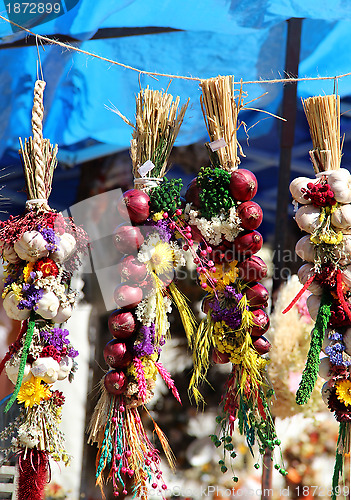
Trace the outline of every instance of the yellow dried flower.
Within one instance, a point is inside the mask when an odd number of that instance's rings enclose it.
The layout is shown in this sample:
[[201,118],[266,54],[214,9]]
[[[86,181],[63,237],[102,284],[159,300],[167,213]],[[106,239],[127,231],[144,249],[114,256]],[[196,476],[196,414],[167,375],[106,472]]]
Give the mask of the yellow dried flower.
[[336,394],[338,399],[347,406],[351,405],[351,381],[349,380],[341,380],[335,384],[336,390]]
[[25,267],[23,270],[23,274],[24,280],[26,283],[28,282],[30,278],[30,274],[33,270],[34,264],[34,262],[29,262]]
[[30,380],[22,384],[18,394],[17,399],[19,403],[23,403],[27,409],[28,407],[32,408],[35,404],[39,404],[42,399],[49,399],[51,396],[51,392],[49,388],[45,385],[41,384],[42,379],[32,376]]

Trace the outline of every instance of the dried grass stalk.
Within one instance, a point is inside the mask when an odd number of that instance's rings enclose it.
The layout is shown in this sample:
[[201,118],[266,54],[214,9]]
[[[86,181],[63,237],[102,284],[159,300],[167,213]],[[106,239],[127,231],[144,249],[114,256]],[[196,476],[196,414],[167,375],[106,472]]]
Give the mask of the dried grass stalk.
[[19,152],[22,158],[23,169],[26,183],[28,199],[43,199],[47,200],[51,192],[53,173],[57,165],[57,161],[56,157],[58,148],[51,145],[49,140],[43,138],[43,118],[44,114],[43,97],[46,82],[42,80],[36,80],[34,90],[34,96],[32,112],[32,121],[31,119],[33,137],[25,140],[24,146],[20,138],[20,144],[21,148]]
[[311,158],[315,172],[316,173],[329,170],[336,170],[340,168],[341,160],[341,151],[342,149],[340,135],[340,96],[332,95],[311,97],[302,101],[304,109],[308,122],[314,149],[310,153]]
[[241,155],[242,151],[237,139],[237,132],[238,128],[237,121],[239,111],[243,107],[242,90],[241,88],[236,101],[234,91],[234,76],[228,76],[220,76],[202,81],[200,85],[202,92],[200,99],[202,110],[209,136],[212,142],[222,138],[224,139],[227,145],[221,148],[216,153],[220,164],[225,170],[232,171],[237,169],[240,162],[238,155],[238,147]]
[[147,160],[151,160],[155,166],[152,171],[147,173],[145,177],[153,177],[162,178],[166,172],[168,159],[182,123],[190,99],[178,110],[180,99],[178,96],[173,102],[173,96],[164,92],[152,90],[148,87],[139,92],[136,98],[136,123],[134,125],[124,116],[117,110],[113,110],[129,125],[134,127],[131,144],[131,156],[133,167],[134,178],[140,178],[139,167],[144,164]]
[[43,188],[38,182],[38,176],[37,165],[35,159],[35,151],[32,138],[31,136],[29,139],[25,139],[24,145],[21,139],[19,139],[21,148],[20,148],[19,152],[22,158],[22,164],[25,177],[28,199],[48,199],[52,189],[52,184],[53,174],[57,164],[57,160],[56,156],[58,151],[58,145],[53,146],[48,139],[43,139],[43,144],[42,149],[43,155],[43,159],[45,167],[43,173]]

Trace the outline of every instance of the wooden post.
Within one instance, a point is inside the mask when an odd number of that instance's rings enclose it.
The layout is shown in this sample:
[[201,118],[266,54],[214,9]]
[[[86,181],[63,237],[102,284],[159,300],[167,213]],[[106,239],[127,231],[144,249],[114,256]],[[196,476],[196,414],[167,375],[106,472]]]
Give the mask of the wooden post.
[[[287,121],[282,123],[280,153],[278,186],[274,253],[273,262],[274,266],[273,285],[273,292],[277,291],[284,279],[282,275],[282,271],[284,263],[282,260],[283,253],[286,248],[286,240],[288,224],[288,209],[290,201],[289,189],[291,166],[291,155],[294,142],[295,127],[297,106],[296,107],[297,95],[297,81],[284,85],[282,107],[282,115]],[[286,78],[298,77],[298,73],[302,23],[302,19],[292,18],[287,21],[288,26],[285,65],[285,72]],[[263,465],[261,489],[262,491],[261,500],[270,500],[272,497],[272,473],[273,467],[272,454],[271,450],[266,449],[263,460]]]
[[[276,218],[275,233],[274,255],[273,262],[274,266],[273,291],[277,290],[285,278],[280,274],[284,265],[282,260],[283,252],[286,248],[286,240],[288,224],[288,209],[290,201],[289,187],[291,167],[291,156],[294,139],[297,105],[296,107],[297,93],[297,81],[284,85],[282,107],[282,116],[288,121],[282,122],[278,185]],[[298,77],[298,72],[301,36],[302,19],[292,18],[287,21],[288,26],[285,67],[285,72],[286,78]]]

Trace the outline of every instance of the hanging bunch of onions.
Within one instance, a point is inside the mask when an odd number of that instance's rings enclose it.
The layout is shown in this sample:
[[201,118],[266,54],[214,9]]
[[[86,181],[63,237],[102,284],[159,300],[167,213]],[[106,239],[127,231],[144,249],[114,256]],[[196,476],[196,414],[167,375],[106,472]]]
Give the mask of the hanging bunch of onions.
[[[179,98],[173,101],[172,96],[146,88],[137,95],[137,120],[133,132],[131,152],[135,182],[134,189],[127,190],[117,201],[117,213],[125,221],[114,230],[113,243],[122,258],[116,266],[120,281],[116,286],[113,297],[118,309],[111,313],[108,322],[109,330],[113,338],[106,344],[103,353],[108,369],[101,383],[101,396],[91,421],[89,440],[98,444],[97,467],[96,476],[98,485],[102,488],[105,476],[112,480],[114,495],[118,496],[120,489],[125,496],[131,483],[131,491],[140,499],[147,500],[148,483],[151,479],[155,494],[160,495],[167,489],[160,470],[159,452],[150,441],[143,427],[138,408],[147,404],[152,399],[157,373],[161,376],[179,403],[180,397],[171,376],[158,358],[169,332],[168,315],[171,309],[171,297],[176,305],[181,308],[181,315],[190,330],[193,326],[193,319],[174,283],[175,269],[184,262],[181,250],[176,238],[180,213],[180,196],[181,182],[174,179],[169,181],[163,178],[167,167],[167,160],[184,115],[186,106],[181,108],[177,116]],[[174,466],[171,450],[159,427],[155,423],[155,429],[171,466]],[[111,460],[106,459],[105,442],[112,443]]]
[[[219,414],[216,419],[220,429],[210,437],[218,448],[225,442],[233,451],[232,438],[236,422],[246,418],[250,423],[250,433],[246,433],[247,429],[241,428],[241,432],[246,435],[249,446],[254,434],[262,450],[269,446],[272,450],[278,442],[273,424],[268,424],[262,433],[263,422],[272,422],[266,403],[264,414],[257,410],[273,395],[267,390],[265,369],[266,359],[261,357],[269,352],[271,345],[265,335],[269,328],[269,317],[265,310],[269,299],[269,292],[261,282],[267,275],[267,265],[255,254],[262,248],[263,238],[258,230],[263,218],[262,208],[252,198],[257,194],[258,184],[255,175],[247,169],[237,167],[240,161],[237,155],[236,123],[238,111],[243,103],[234,98],[232,77],[219,77],[202,82],[202,107],[212,142],[208,145],[212,165],[201,169],[196,178],[191,181],[185,196],[184,218],[189,225],[188,232],[184,234],[184,249],[192,254],[200,285],[206,293],[202,305],[202,310],[206,316],[202,321],[197,332],[189,341],[193,351],[194,369],[190,386],[197,404],[201,402],[200,384],[206,380],[206,373],[211,360],[216,364],[232,363],[232,370],[223,395]],[[216,140],[223,137],[226,146],[216,149]],[[223,459],[220,463],[222,472],[228,469]],[[193,241],[199,242],[195,252]],[[286,474],[285,470],[279,466],[281,473]],[[220,112],[225,109],[226,116]],[[234,450],[230,458],[236,455]]]

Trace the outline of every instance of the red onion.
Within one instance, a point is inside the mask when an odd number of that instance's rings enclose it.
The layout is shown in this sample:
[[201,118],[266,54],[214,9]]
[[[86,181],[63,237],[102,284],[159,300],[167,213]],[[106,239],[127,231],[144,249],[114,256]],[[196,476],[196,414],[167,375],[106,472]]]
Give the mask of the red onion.
[[231,195],[235,200],[244,202],[250,200],[254,197],[257,192],[258,185],[257,184],[257,180],[255,176],[251,171],[244,169],[239,169],[232,172],[231,177],[229,188],[229,191]]
[[271,345],[269,341],[263,336],[259,337],[253,341],[253,346],[260,355],[261,355],[265,354],[269,352],[271,348]]
[[247,282],[258,281],[262,280],[262,279],[266,278],[268,270],[267,266],[263,260],[259,257],[254,255],[243,261],[238,264],[239,274],[239,278]]
[[131,308],[136,307],[143,298],[142,290],[139,286],[127,285],[122,283],[115,288],[114,295],[114,299],[118,307],[123,308]]
[[259,283],[252,283],[249,287],[245,287],[243,290],[248,300],[250,309],[265,307],[267,306],[267,302],[269,298],[269,293],[267,289],[263,285]]
[[235,238],[233,247],[236,255],[242,258],[246,258],[256,253],[261,249],[263,242],[262,236],[259,232],[254,230],[249,232],[241,233]]
[[[234,260],[234,253],[232,248],[229,248],[223,243],[217,246],[212,246],[212,252],[208,255],[208,259],[209,259],[216,263],[226,262],[230,262]],[[233,246],[233,243],[229,243],[229,245]]]
[[125,192],[119,199],[117,204],[117,208],[121,216],[126,220],[130,220],[133,224],[140,224],[146,221],[149,216],[150,211],[149,204],[150,199],[148,195],[142,191],[136,189],[132,189]]
[[150,293],[155,291],[156,287],[155,284],[155,280],[153,276],[153,273],[149,274],[148,274],[145,280],[139,284],[140,288],[142,289],[143,297],[143,298],[147,297]]
[[196,225],[191,225],[190,228],[191,226],[192,237],[193,241],[200,242],[202,242],[204,239],[200,231]]
[[140,247],[144,241],[144,238],[139,228],[129,225],[120,225],[115,229],[113,238],[115,246],[119,251],[126,254],[130,254],[135,253]]
[[254,318],[253,317],[254,326],[252,327],[251,334],[252,337],[258,337],[262,335],[269,329],[270,323],[269,317],[267,313],[261,309],[257,309],[257,310],[252,311]]
[[107,372],[104,378],[104,384],[106,389],[109,393],[117,396],[118,395],[122,394],[125,390],[127,386],[128,382],[127,378],[124,372],[115,370],[111,370]]
[[199,194],[201,190],[200,186],[197,183],[197,178],[194,178],[189,184],[185,195],[185,199],[187,203],[192,203],[196,208],[200,207],[201,202],[200,199]]
[[211,298],[207,296],[203,299],[201,306],[201,310],[202,308],[203,313],[207,315],[208,311],[210,308],[209,302],[211,301]]
[[117,266],[118,272],[123,279],[124,280],[129,280],[134,282],[139,283],[145,280],[147,274],[147,270],[146,265],[142,263],[132,255],[129,255],[122,260]]
[[237,213],[241,221],[241,225],[243,229],[250,230],[254,230],[258,228],[262,222],[263,217],[263,213],[261,208],[258,204],[253,201],[247,201],[242,203],[238,206]]
[[103,355],[106,362],[111,368],[119,369],[123,369],[130,365],[132,361],[132,355],[127,349],[126,344],[115,339],[114,339],[107,343],[103,351]]
[[110,315],[108,321],[108,325],[110,333],[117,339],[122,340],[129,338],[136,330],[136,320],[131,311],[117,310]]
[[212,352],[212,361],[216,364],[224,364],[229,362],[230,360],[229,355],[226,353],[222,353],[220,352],[216,349],[215,348]]

